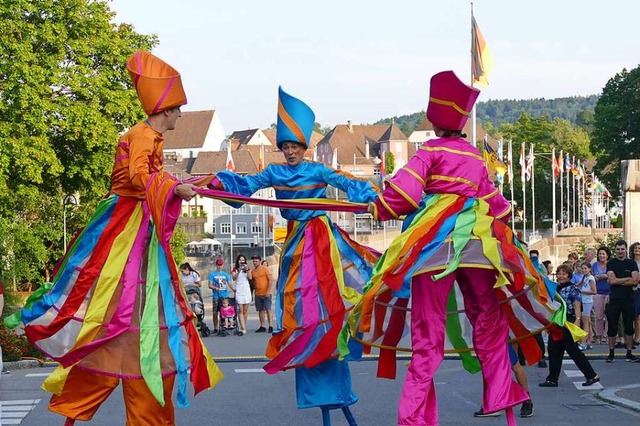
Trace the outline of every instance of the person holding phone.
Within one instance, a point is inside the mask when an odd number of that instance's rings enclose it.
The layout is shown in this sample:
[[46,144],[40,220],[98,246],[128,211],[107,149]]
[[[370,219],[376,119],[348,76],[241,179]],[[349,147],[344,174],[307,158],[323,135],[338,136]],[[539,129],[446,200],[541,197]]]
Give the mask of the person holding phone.
[[236,302],[238,306],[238,317],[240,329],[240,336],[247,333],[248,308],[252,300],[249,280],[248,275],[248,270],[246,257],[241,254],[236,257],[235,266],[232,272],[233,286],[235,293]]

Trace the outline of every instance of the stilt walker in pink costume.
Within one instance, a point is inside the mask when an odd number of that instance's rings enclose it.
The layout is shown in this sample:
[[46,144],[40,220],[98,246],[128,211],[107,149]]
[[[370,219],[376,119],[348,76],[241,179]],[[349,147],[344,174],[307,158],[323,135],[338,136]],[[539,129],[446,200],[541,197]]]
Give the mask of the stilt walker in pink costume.
[[[530,333],[515,315],[513,309],[518,303],[543,326],[551,325],[546,319],[551,311],[542,309],[529,300],[528,291],[544,303],[550,299],[544,285],[508,226],[504,223],[509,217],[510,205],[490,180],[480,152],[465,140],[461,132],[480,91],[465,84],[450,70],[432,76],[427,114],[438,138],[425,142],[414,156],[387,183],[386,188],[370,207],[370,212],[379,220],[397,219],[407,214],[402,232],[377,263],[362,303],[353,310],[339,343],[342,355],[349,353],[344,340],[351,338],[363,343],[362,332],[369,332],[373,320],[378,337],[384,336],[381,347],[381,361],[390,347],[394,351],[400,339],[407,309],[407,291],[403,308],[396,308],[387,323],[380,321],[380,305],[389,306],[390,295],[384,299],[383,288],[399,291],[410,283],[412,357],[400,398],[398,425],[437,425],[439,421],[433,377],[444,356],[445,326],[449,335],[450,294],[456,281],[464,297],[465,312],[473,328],[473,347],[481,365],[484,384],[483,409],[487,412],[506,410],[509,423],[516,424],[511,407],[529,399],[527,392],[512,379],[507,344],[510,329],[520,331],[528,348]],[[395,375],[395,360],[387,366],[387,377]]]

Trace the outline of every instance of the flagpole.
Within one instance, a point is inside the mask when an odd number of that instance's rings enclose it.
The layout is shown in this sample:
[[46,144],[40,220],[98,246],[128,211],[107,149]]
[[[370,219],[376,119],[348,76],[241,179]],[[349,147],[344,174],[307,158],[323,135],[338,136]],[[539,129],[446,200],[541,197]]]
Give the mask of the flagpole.
[[[233,263],[233,241],[234,237],[233,220],[233,212],[234,208],[229,205],[230,211],[230,263]],[[227,170],[232,169],[230,170],[235,172],[235,167],[233,163],[233,158],[231,152],[231,145],[230,142],[227,146]]]
[[[357,241],[357,215],[354,211],[353,215],[354,223],[354,241],[358,242]],[[356,153],[354,153],[353,158],[353,168],[352,172],[355,176],[356,170]]]
[[[582,173],[582,191],[584,200],[583,201],[583,225],[588,228],[588,205],[586,197],[587,195],[587,186],[586,181],[587,177],[585,173]],[[584,169],[584,166],[581,167]]]
[[[560,222],[563,223],[564,203],[564,193],[563,189],[564,171],[564,165],[563,150],[561,150],[560,153],[560,158],[563,160],[558,162],[560,167],[560,182],[559,180],[560,186]],[[559,230],[560,230],[564,227],[559,227],[558,231]],[[555,223],[554,226],[556,226]]]
[[595,205],[595,175],[593,171],[592,173],[592,177],[591,196],[591,220],[592,224],[591,225],[592,229],[596,229]]
[[576,216],[578,225],[583,225],[583,213],[584,197],[584,193],[582,190],[582,176],[580,172],[580,160],[578,160],[578,166],[577,168],[578,172],[576,184],[577,188],[577,211]]
[[569,195],[571,192],[571,185],[569,182],[569,176],[571,173],[571,169],[567,170],[566,171],[567,160],[572,161],[567,157],[565,157],[565,161],[564,166],[565,172],[567,172],[567,225],[567,229],[571,223],[571,204],[569,201]]
[[[471,113],[471,143],[473,147],[476,147],[476,107],[474,102]],[[473,51],[471,51],[471,59],[470,63],[471,73],[471,85],[473,88],[474,82],[474,74],[473,55]],[[473,23],[473,2],[470,2],[471,12],[471,23],[470,27],[471,29],[471,39],[473,44],[474,37],[473,30],[474,32]]]
[[262,258],[264,259],[266,256],[266,240],[267,242],[266,233],[266,228],[267,230],[266,221],[266,213],[265,206],[262,206],[262,228],[263,250],[263,254]]
[[[262,206],[262,236],[263,254],[262,259],[264,260],[266,256],[266,252],[267,236],[268,227],[266,221],[266,206]],[[260,152],[261,156],[261,173],[265,168],[265,145],[261,144],[261,148]],[[262,191],[262,197],[265,198],[264,189]]]
[[522,189],[521,187],[523,198],[523,233],[522,237],[524,242],[526,242],[526,191],[525,187],[526,189],[525,180],[527,179],[522,179]]
[[577,200],[576,193],[576,182],[575,175],[573,175],[573,168],[575,165],[575,155],[572,160],[572,173],[573,177],[572,182],[572,196],[573,200],[572,211],[572,222],[575,223],[576,221],[576,204]]
[[231,234],[230,235],[230,264],[234,263],[233,258],[233,241],[234,237],[233,226],[233,212],[234,208],[230,206],[229,205],[230,211],[230,230]]
[[[332,168],[337,171],[338,170],[337,155],[337,148],[338,147],[334,148],[331,164]],[[339,225],[339,218],[340,212],[335,211],[335,223]],[[334,187],[335,199],[337,202],[339,198],[338,193],[338,188]]]
[[[382,168],[380,172],[381,174],[380,185],[380,187],[381,193],[384,189],[384,181],[386,173],[386,157],[385,152],[381,152],[381,162]],[[383,250],[387,250],[387,235],[386,230],[387,232],[386,225],[387,221],[383,221]]]
[[536,231],[536,227],[535,223],[536,219],[535,204],[535,165],[534,148],[534,144],[530,144],[531,166],[532,164],[531,171],[531,181],[532,203],[532,231],[531,236],[535,236]]
[[[502,163],[504,163],[503,148],[503,144],[504,142],[502,138],[498,141],[498,150],[497,154],[498,156],[498,160]],[[504,174],[501,178],[500,176],[499,185],[499,189],[501,194],[503,194],[504,180]]]
[[526,174],[525,176],[526,170],[526,160],[525,155],[526,149],[526,142],[523,142],[521,146],[521,153],[520,157],[521,161],[521,189],[523,197],[523,224],[522,222],[523,230],[522,241],[527,242],[526,233],[526,217],[527,213],[526,206]]
[[509,140],[508,155],[508,159],[509,163],[508,167],[509,173],[510,200],[511,202],[511,223],[515,228],[515,220],[514,197],[514,187],[513,183],[514,179],[513,172],[513,161],[512,144],[512,140]]
[[555,154],[555,146],[552,150],[552,157],[551,161],[552,167],[552,201],[553,199],[552,206],[552,236],[556,238],[556,181],[555,170],[557,166]]

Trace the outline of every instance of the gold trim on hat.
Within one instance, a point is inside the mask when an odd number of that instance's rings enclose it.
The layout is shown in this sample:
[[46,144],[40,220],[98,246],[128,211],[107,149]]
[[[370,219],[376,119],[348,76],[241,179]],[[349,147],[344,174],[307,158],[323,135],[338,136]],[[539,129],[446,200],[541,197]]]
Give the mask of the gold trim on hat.
[[429,101],[434,103],[452,107],[458,112],[463,115],[467,116],[472,112],[470,111],[468,112],[463,109],[454,102],[435,98],[430,96]]

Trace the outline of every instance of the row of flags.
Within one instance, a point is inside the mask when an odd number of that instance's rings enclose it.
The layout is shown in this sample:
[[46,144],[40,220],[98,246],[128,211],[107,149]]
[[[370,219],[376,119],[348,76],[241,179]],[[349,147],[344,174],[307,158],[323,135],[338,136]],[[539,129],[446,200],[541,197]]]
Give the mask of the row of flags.
[[[496,175],[496,179],[500,184],[504,183],[505,175],[510,182],[514,179],[513,167],[512,144],[509,140],[506,164],[504,160],[503,149],[503,139],[498,140],[496,151],[489,145],[486,135],[483,146],[483,156],[488,170]],[[581,160],[562,151],[556,156],[554,147],[551,157],[552,174],[555,180],[559,178],[563,172],[570,173],[576,180],[587,179],[588,175]],[[533,143],[529,147],[529,153],[525,155],[525,144],[523,143],[520,149],[520,154],[518,163],[520,167],[520,177],[522,182],[531,180],[534,168],[534,163],[535,157]],[[608,197],[612,196],[606,187],[595,175],[592,184],[594,191],[601,193]]]

